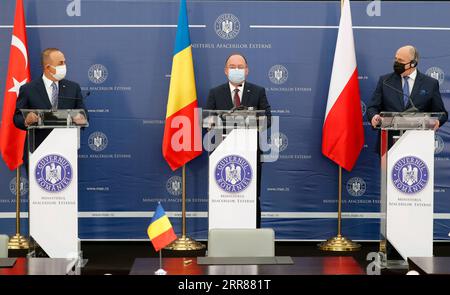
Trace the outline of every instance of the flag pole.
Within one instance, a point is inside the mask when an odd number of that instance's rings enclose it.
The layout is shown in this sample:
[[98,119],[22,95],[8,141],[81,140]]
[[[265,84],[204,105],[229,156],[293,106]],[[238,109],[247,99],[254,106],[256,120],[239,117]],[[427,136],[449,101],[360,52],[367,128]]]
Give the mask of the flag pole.
[[27,239],[20,234],[20,195],[21,191],[20,186],[20,166],[16,168],[16,234],[12,237],[10,239],[8,244],[8,248],[11,249],[29,249],[29,244]]
[[319,249],[325,251],[333,251],[337,252],[348,251],[357,251],[361,249],[361,245],[354,242],[344,237],[341,232],[342,210],[342,168],[343,167],[339,166],[338,195],[338,227],[337,236],[327,240],[323,242],[318,245]]
[[201,243],[196,241],[193,239],[186,236],[186,167],[187,166],[183,165],[182,170],[182,237],[178,238],[172,243],[168,245],[165,249],[172,250],[182,251],[195,250],[200,250],[205,248],[205,245]]
[[160,249],[159,252],[159,268],[156,272],[155,270],[155,275],[165,275],[167,274],[167,270],[166,272],[162,267],[162,249]]

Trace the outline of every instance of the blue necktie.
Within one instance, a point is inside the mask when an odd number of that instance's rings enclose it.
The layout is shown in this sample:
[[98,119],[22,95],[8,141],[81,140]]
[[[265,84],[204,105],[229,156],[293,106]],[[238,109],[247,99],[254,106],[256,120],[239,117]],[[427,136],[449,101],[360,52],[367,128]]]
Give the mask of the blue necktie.
[[52,94],[51,99],[52,109],[57,109],[58,107],[58,87],[54,81],[51,85],[52,90]]
[[409,85],[408,81],[409,77],[408,76],[404,76],[406,77],[403,77],[404,81],[403,90],[403,98],[405,109],[409,102],[409,96],[410,94],[409,89]]

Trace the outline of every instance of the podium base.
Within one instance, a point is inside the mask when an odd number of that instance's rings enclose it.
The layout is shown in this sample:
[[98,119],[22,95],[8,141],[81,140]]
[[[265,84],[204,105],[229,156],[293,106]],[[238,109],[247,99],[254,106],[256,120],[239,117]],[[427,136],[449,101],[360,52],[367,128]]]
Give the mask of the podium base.
[[338,252],[351,251],[357,251],[361,249],[361,245],[354,242],[340,235],[337,236],[332,238],[326,241],[319,244],[318,245],[319,249],[323,251],[334,251]]
[[205,248],[205,245],[192,239],[184,236],[179,238],[170,244],[166,247],[163,249],[170,250],[182,251],[193,250],[200,250]]
[[8,245],[8,249],[29,249],[29,243],[27,239],[19,234],[17,234],[10,238]]

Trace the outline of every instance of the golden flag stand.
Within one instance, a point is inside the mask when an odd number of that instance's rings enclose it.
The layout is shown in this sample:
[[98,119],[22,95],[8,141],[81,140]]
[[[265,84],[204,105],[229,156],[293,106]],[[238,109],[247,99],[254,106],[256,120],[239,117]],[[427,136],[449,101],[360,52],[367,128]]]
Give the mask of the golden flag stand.
[[333,251],[337,252],[350,251],[357,251],[361,249],[361,245],[354,242],[348,239],[341,235],[341,218],[342,204],[341,206],[342,200],[342,168],[343,167],[339,166],[339,181],[338,204],[338,231],[336,236],[325,241],[319,244],[318,245],[319,249],[325,251]]
[[8,245],[9,250],[10,249],[29,249],[29,244],[27,239],[20,234],[20,192],[21,194],[20,185],[20,165],[16,170],[16,234],[10,238]]
[[[343,167],[339,166],[338,202],[338,231],[336,236],[325,241],[319,244],[318,243],[318,248],[323,251],[333,251],[337,252],[352,251],[357,251],[361,249],[361,245],[354,242],[349,239],[345,238],[341,233],[342,197],[342,168]],[[342,12],[342,8],[344,4],[344,0],[341,0],[341,14]]]
[[185,165],[183,165],[182,170],[182,237],[178,238],[173,242],[163,249],[172,250],[182,251],[197,250],[205,249],[205,245],[190,238],[186,236],[186,172]]

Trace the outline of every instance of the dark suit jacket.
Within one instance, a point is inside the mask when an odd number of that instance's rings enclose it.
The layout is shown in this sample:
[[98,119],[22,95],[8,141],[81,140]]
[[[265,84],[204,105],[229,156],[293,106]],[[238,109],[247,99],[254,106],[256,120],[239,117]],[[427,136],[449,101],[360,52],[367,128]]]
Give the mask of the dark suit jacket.
[[[19,109],[51,109],[51,104],[46,91],[42,76],[24,85],[20,88],[14,116],[14,123],[17,128],[24,130],[26,129],[23,116]],[[59,92],[58,109],[84,109],[87,116],[87,112],[84,104],[80,86],[77,83],[64,79],[59,82]],[[43,129],[35,131],[35,139],[36,147],[44,140],[51,131],[51,129]],[[23,156],[27,156],[25,152]]]
[[[405,108],[403,101],[401,76],[395,73],[391,73],[380,77],[378,83],[371,100],[367,108],[367,117],[370,123],[374,116],[382,111],[391,112],[402,112],[411,107],[410,102]],[[440,118],[440,126],[444,125],[448,118],[448,114],[443,103],[439,89],[439,84],[437,80],[421,73],[417,70],[417,75],[410,97],[417,109],[421,112],[443,112],[446,114]]]
[[[264,88],[248,82],[245,82],[244,86],[243,93],[241,100],[241,105],[248,107],[253,107],[257,110],[265,110],[265,114],[267,118],[268,126],[270,126],[271,119],[271,115],[270,106],[268,102]],[[233,108],[233,102],[229,85],[228,81],[227,83],[223,84],[211,89],[208,96],[206,105],[205,109],[216,110],[229,110]]]

